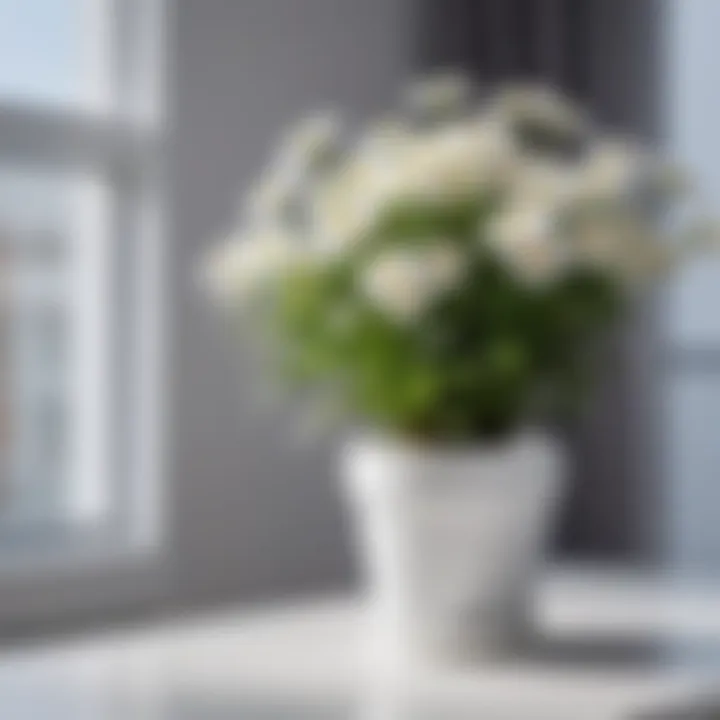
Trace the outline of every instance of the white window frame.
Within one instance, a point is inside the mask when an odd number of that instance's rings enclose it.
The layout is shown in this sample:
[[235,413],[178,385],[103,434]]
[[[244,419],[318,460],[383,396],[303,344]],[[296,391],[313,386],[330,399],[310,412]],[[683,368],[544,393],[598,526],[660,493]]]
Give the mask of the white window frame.
[[[133,384],[122,386],[121,393],[132,417],[113,411],[112,422],[99,432],[96,462],[86,464],[72,512],[93,511],[92,474],[99,466],[114,467],[112,514],[101,527],[92,525],[48,548],[0,557],[0,627],[56,618],[69,614],[118,607],[150,600],[162,593],[168,577],[166,526],[162,515],[165,467],[165,394],[163,388],[167,323],[166,312],[165,182],[167,30],[171,0],[106,0],[112,16],[99,17],[94,41],[115,48],[110,68],[118,98],[98,94],[93,105],[74,108],[35,104],[20,105],[0,97],[0,163],[44,170],[98,174],[107,179],[115,203],[105,258],[101,251],[88,254],[87,276],[99,291],[133,300],[129,317],[125,317],[122,330],[116,326],[108,333],[102,306],[89,308],[86,321],[106,337],[94,347],[95,361],[89,369],[94,390],[118,393],[116,380],[122,375]],[[133,343],[132,366],[111,367],[112,341]],[[86,407],[86,432],[105,410],[99,394],[86,393],[94,407]],[[106,443],[121,436],[130,461],[118,466]],[[91,79],[100,88],[109,86],[106,77]],[[100,0],[86,0],[90,9],[102,6]],[[130,242],[136,246],[125,253],[121,244]],[[113,307],[113,323],[119,319],[119,307]],[[132,276],[137,281],[131,291],[126,282]],[[119,267],[130,256],[132,267]],[[123,435],[121,425],[133,433]],[[142,88],[134,78],[143,77]]]

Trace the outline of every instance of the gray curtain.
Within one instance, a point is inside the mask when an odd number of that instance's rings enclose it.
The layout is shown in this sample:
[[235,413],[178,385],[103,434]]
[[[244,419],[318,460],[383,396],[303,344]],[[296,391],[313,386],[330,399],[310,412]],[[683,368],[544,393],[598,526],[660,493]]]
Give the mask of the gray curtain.
[[[416,64],[423,70],[455,67],[472,73],[480,83],[492,84],[510,79],[542,80],[558,86],[588,107],[606,127],[657,140],[661,134],[662,40],[662,0],[420,0]],[[566,430],[576,459],[564,524],[559,543],[563,553],[618,559],[654,559],[660,551],[662,498],[654,460],[656,404],[657,357],[652,304],[638,312],[612,343],[597,392],[587,412]]]

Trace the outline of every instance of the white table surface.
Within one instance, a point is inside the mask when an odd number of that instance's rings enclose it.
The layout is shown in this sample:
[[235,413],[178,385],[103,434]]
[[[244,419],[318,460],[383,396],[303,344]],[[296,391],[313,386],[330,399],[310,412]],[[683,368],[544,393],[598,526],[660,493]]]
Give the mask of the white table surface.
[[[358,649],[362,626],[359,602],[341,598],[282,602],[165,622],[157,625],[63,640],[44,647],[10,648],[0,652],[0,718],[11,720],[147,720],[255,718],[387,718],[553,718],[624,718],[699,697],[706,688],[720,687],[720,668],[704,662],[720,642],[720,595],[683,592],[629,575],[568,572],[555,574],[543,584],[537,615],[554,651],[502,665],[428,672],[390,682],[371,677],[362,664]],[[698,641],[706,647],[705,653],[685,651]]]

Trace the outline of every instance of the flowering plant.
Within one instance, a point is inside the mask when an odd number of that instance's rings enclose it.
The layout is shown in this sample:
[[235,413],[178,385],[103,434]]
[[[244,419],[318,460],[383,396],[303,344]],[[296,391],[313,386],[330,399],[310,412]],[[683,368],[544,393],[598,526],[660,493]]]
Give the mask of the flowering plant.
[[207,269],[212,288],[231,309],[251,308],[276,345],[283,370],[300,384],[312,384],[353,415],[390,432],[443,440],[463,440],[504,435],[525,423],[542,421],[569,405],[590,369],[597,344],[640,286],[672,266],[688,248],[687,238],[667,237],[664,220],[669,202],[678,200],[678,174],[638,145],[597,134],[583,113],[555,91],[542,88],[507,89],[475,107],[470,103],[471,88],[462,78],[448,77],[423,83],[407,94],[404,111],[343,146],[339,126],[328,117],[306,122],[286,142],[257,189],[249,196],[242,228],[212,254]]

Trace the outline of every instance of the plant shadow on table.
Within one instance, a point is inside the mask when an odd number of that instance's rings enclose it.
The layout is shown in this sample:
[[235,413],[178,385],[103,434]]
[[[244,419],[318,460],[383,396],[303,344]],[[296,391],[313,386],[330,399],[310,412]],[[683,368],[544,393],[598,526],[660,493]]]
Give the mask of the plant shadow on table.
[[612,634],[594,635],[587,634],[568,637],[537,637],[515,658],[523,664],[541,665],[546,668],[581,670],[608,669],[633,670],[675,668],[683,669],[720,670],[720,643],[713,639],[707,640],[696,639],[685,641],[654,636]]
[[649,712],[638,716],[635,720],[720,720],[720,697],[688,702],[687,704],[677,705],[673,707]]
[[655,667],[668,661],[669,647],[656,638],[612,636],[603,635],[566,638],[537,638],[524,650],[518,659],[523,663],[536,664],[549,668],[588,669],[616,668],[623,669],[642,669],[646,667]]
[[[538,638],[533,645],[523,653],[523,662],[561,669],[565,667],[574,671],[610,669],[616,671],[639,671],[665,668],[669,670],[698,668],[704,670],[716,668],[720,671],[720,644],[714,641],[694,641],[685,643],[654,637],[589,636],[568,638]],[[637,720],[720,720],[720,691],[668,706],[651,709],[637,716]]]

